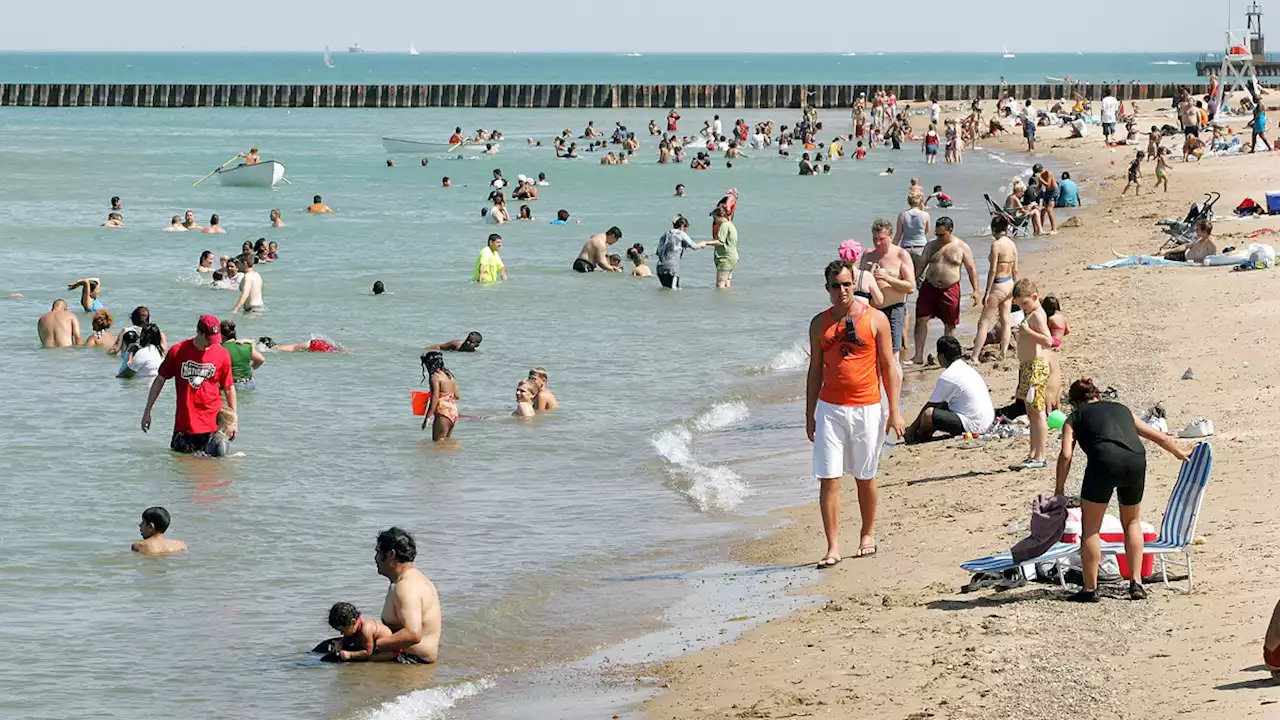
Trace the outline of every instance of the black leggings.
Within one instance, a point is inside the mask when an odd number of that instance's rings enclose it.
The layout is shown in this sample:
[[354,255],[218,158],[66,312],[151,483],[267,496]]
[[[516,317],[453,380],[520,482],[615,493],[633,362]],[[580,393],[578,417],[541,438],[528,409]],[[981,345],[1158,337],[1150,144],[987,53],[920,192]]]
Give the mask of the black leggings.
[[1105,450],[1098,446],[1089,457],[1082,484],[1080,496],[1082,500],[1107,505],[1114,492],[1121,505],[1137,505],[1141,503],[1144,494],[1146,463],[1146,456],[1118,448]]

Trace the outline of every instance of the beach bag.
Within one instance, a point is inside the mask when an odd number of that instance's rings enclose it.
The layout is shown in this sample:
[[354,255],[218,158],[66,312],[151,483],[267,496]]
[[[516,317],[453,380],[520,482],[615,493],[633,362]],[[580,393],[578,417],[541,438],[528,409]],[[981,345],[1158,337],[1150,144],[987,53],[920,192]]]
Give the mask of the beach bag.
[[1251,198],[1247,197],[1235,208],[1235,215],[1243,217],[1258,214],[1262,212],[1262,208]]
[[1260,243],[1251,243],[1248,248],[1250,264],[1257,268],[1262,267],[1269,268],[1274,266],[1276,254],[1274,249],[1271,245]]

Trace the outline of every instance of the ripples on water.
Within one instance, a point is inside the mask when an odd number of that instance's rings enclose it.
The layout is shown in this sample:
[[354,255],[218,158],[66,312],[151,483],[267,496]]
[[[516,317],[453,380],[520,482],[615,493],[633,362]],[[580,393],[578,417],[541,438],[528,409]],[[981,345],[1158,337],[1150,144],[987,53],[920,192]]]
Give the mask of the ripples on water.
[[[630,167],[558,160],[521,142],[594,122],[642,128],[662,113],[589,111],[169,111],[1,109],[0,291],[27,295],[0,305],[0,362],[10,380],[1,412],[0,593],[16,612],[5,623],[14,647],[41,647],[53,625],[75,650],[0,657],[0,685],[24,689],[0,699],[0,716],[133,718],[139,707],[174,716],[264,718],[391,713],[420,717],[485,687],[480,678],[573,658],[659,624],[671,587],[633,585],[624,593],[603,578],[659,572],[713,558],[749,517],[813,496],[802,416],[804,350],[795,340],[826,301],[820,273],[842,238],[864,238],[874,217],[894,217],[913,174],[973,208],[1010,170],[979,152],[961,168],[925,168],[914,152],[838,164],[831,177],[796,178],[794,163],[763,156],[703,173],[652,164],[650,140]],[[240,335],[294,343],[321,334],[351,349],[344,354],[273,353],[241,403],[241,460],[176,458],[166,450],[174,391],[167,387],[148,436],[137,429],[148,383],[113,379],[118,362],[91,351],[36,349],[35,320],[78,276],[99,275],[119,328],[135,305],[146,304],[172,342],[189,335],[198,314],[227,314],[236,296],[194,283],[190,272],[202,249],[228,254],[260,236],[280,243],[281,260],[262,267],[268,313],[237,319]],[[322,667],[305,650],[331,633],[324,621],[329,605],[342,599],[376,615],[386,586],[371,563],[374,534],[394,523],[417,534],[421,567],[439,584],[447,620],[441,666],[429,677],[400,667]],[[710,209],[729,186],[738,187],[742,263],[730,292],[715,292],[711,250],[684,257],[685,290],[661,293],[655,280],[568,271],[586,235],[616,224],[651,252],[676,212],[692,217],[694,239],[707,239]],[[462,422],[449,449],[434,446],[410,413],[408,392],[421,387],[421,346],[462,336],[475,328],[486,336],[479,353],[447,356],[461,390]],[[467,282],[488,232],[478,214],[494,166],[508,175],[548,173],[534,222],[501,227],[510,282],[492,288]],[[443,138],[456,126],[500,126],[509,136],[498,157],[466,163],[435,155],[425,170],[411,157],[387,169],[378,137]],[[293,184],[266,191],[190,183],[251,143],[286,162]],[[190,543],[187,556],[156,560],[130,556],[140,511],[155,503],[174,513],[173,535]],[[510,418],[516,384],[532,365],[546,365],[563,410],[523,424]],[[229,235],[161,233],[171,214],[221,215]],[[111,195],[124,197],[125,230],[99,230]],[[299,212],[317,192],[338,212],[322,219]],[[556,228],[545,223],[562,206],[583,224]],[[983,213],[958,211],[958,228],[981,228]],[[284,210],[286,229],[266,226],[272,207]],[[383,279],[391,293],[373,298],[372,281]],[[697,128],[704,113],[690,109],[685,126]],[[899,168],[897,177],[878,176],[887,161]],[[676,182],[687,184],[689,197],[671,197]]]

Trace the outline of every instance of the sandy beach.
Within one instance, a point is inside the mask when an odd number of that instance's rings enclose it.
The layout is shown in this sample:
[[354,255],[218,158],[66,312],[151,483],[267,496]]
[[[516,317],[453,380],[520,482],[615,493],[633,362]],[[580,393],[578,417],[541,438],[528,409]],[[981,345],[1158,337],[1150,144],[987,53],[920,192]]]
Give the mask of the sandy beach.
[[[649,719],[822,717],[873,718],[1280,718],[1280,693],[1261,664],[1261,639],[1277,596],[1273,472],[1277,448],[1268,442],[1280,417],[1276,379],[1280,364],[1268,341],[1280,306],[1276,270],[1233,272],[1231,268],[1138,268],[1086,271],[1085,266],[1121,254],[1154,253],[1166,237],[1153,225],[1158,219],[1181,216],[1210,189],[1223,193],[1216,214],[1226,216],[1246,195],[1263,204],[1267,188],[1280,186],[1280,171],[1270,153],[1174,164],[1168,193],[1151,194],[1154,165],[1146,164],[1143,195],[1119,197],[1135,147],[1106,148],[1096,126],[1086,139],[1064,140],[1061,129],[1040,134],[1036,160],[1082,179],[1082,194],[1098,202],[1078,213],[1080,227],[1062,229],[1041,252],[1021,253],[1021,273],[1060,298],[1072,329],[1061,355],[1064,384],[1085,375],[1118,390],[1122,401],[1139,411],[1161,401],[1174,430],[1202,416],[1215,424],[1215,462],[1198,529],[1205,542],[1195,548],[1195,589],[1191,595],[1151,582],[1146,602],[1128,601],[1122,585],[1102,586],[1103,602],[1093,605],[1066,603],[1058,586],[1038,584],[1003,592],[957,593],[968,579],[959,562],[1006,550],[1024,534],[1003,531],[1011,522],[1026,528],[1032,496],[1053,490],[1053,468],[1017,473],[1004,468],[1025,456],[1026,440],[953,440],[899,449],[881,465],[876,557],[846,560],[806,591],[823,599],[808,608],[750,631],[733,644],[685,656],[656,670],[669,690],[645,704]],[[824,549],[814,482],[814,504],[784,511],[781,531],[736,547],[737,560],[764,565],[813,564]],[[1179,463],[1151,446],[1143,519],[1158,528]],[[1017,364],[1013,359],[980,366],[997,406],[1008,401],[1016,384]],[[1275,222],[1264,218],[1215,224],[1222,245],[1248,246],[1246,234]],[[842,532],[846,542],[857,542],[858,510],[852,481],[844,485]],[[1020,134],[982,142],[987,148],[1026,149]],[[1067,492],[1077,492],[1085,463],[1078,450]],[[1168,109],[1140,119],[1139,128],[1171,121]],[[938,369],[915,370],[917,385],[931,387]],[[923,397],[903,401],[908,420],[915,416]],[[797,476],[808,472],[808,454],[796,456]],[[1057,455],[1059,432],[1050,431],[1049,458]],[[966,308],[964,321],[971,329],[978,311]],[[1195,379],[1180,379],[1189,366]]]

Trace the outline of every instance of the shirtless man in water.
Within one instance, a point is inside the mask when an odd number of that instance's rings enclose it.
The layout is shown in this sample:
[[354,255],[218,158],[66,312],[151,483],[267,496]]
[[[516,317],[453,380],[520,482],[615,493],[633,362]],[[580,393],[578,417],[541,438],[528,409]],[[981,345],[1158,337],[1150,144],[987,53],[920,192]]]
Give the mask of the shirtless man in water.
[[978,279],[975,262],[970,247],[953,234],[954,222],[948,217],[940,217],[935,224],[936,238],[926,245],[920,260],[922,282],[916,308],[914,339],[916,354],[913,363],[921,366],[925,362],[924,353],[927,339],[929,318],[936,317],[943,321],[945,335],[953,336],[960,319],[961,308],[960,295],[960,277],[962,268],[966,271],[973,291],[971,295],[974,307],[978,304]]
[[261,274],[254,269],[253,261],[246,257],[241,257],[236,260],[237,267],[241,273],[240,286],[240,295],[231,312],[260,313],[266,309],[262,297],[263,282]]
[[883,296],[880,304],[874,306],[885,314],[889,321],[893,351],[896,357],[904,346],[906,310],[906,297],[916,291],[914,260],[909,251],[893,243],[895,227],[886,220],[878,218],[872,225],[874,248],[861,258],[860,269],[871,270]]
[[408,532],[395,526],[378,534],[375,555],[375,563],[378,573],[391,581],[382,609],[381,620],[393,633],[391,637],[378,644],[377,652],[369,659],[407,664],[429,664],[437,662],[442,626],[442,614],[436,588],[424,574],[415,568],[413,562],[416,557],[416,542]]
[[534,383],[536,390],[533,402],[534,408],[538,413],[558,409],[558,401],[554,394],[547,388],[548,374],[546,368],[542,366],[535,366],[529,371],[528,380]]
[[195,217],[194,212],[189,209],[185,211],[183,222],[183,226],[188,230],[199,230],[203,229],[203,226],[197,223]]
[[333,209],[323,203],[320,195],[315,195],[313,198],[313,203],[305,209],[307,213],[329,213],[333,212]]
[[81,344],[82,340],[77,316],[67,310],[67,304],[65,300],[59,299],[53,303],[50,311],[39,318],[37,326],[42,347],[47,348],[68,347]]
[[573,263],[573,270],[580,273],[593,272],[597,266],[602,270],[610,272],[618,272],[622,270],[621,266],[611,263],[608,258],[608,246],[612,245],[622,238],[622,231],[615,226],[603,233],[591,236],[584,245],[579,255]]
[[978,324],[974,347],[972,353],[972,362],[975,366],[981,362],[981,352],[986,340],[988,331],[993,327],[998,327],[998,358],[1003,361],[1010,341],[1011,329],[1012,290],[1018,278],[1018,251],[1014,241],[1007,236],[1009,225],[1007,217],[996,215],[991,220],[992,241],[990,250],[988,278],[982,304],[983,309]]

